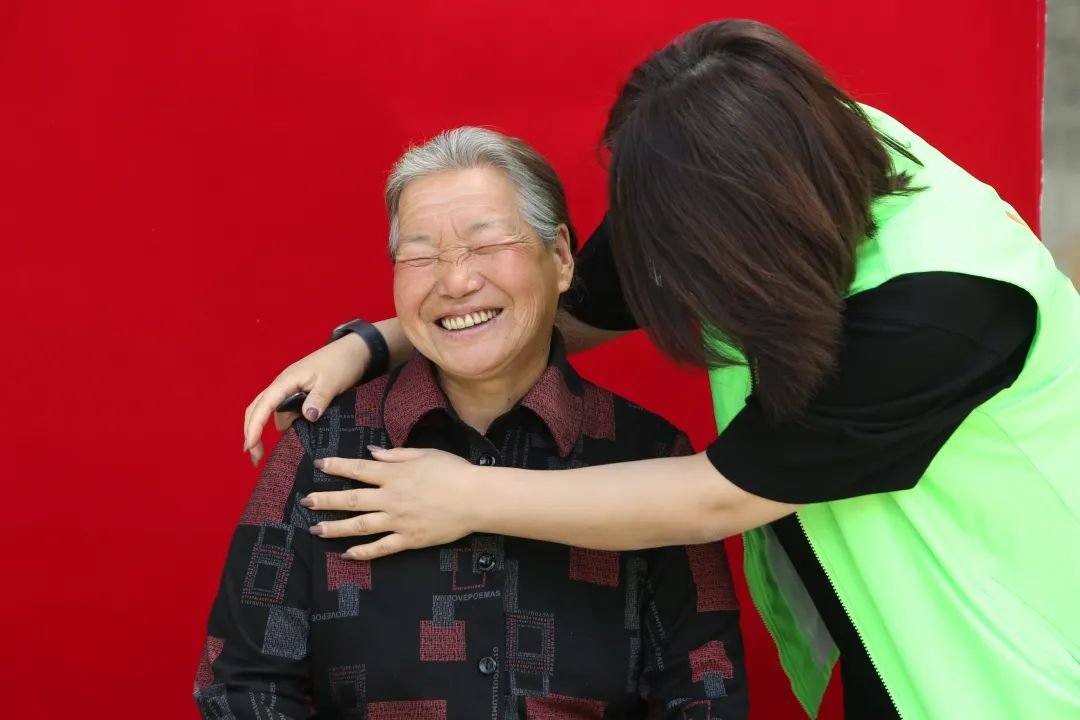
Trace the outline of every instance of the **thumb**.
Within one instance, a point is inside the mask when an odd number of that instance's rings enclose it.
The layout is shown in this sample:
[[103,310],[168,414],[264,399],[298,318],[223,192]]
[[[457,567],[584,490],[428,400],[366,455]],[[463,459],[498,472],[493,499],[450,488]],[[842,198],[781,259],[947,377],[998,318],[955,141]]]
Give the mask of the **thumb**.
[[274,416],[275,427],[279,432],[283,432],[292,425],[293,422],[301,416],[298,413],[292,412],[285,413],[275,412],[273,418]]
[[333,399],[333,395],[325,391],[321,385],[316,384],[308,394],[302,409],[303,416],[309,421],[314,422],[320,418]]
[[394,448],[386,449],[373,445],[369,445],[368,449],[374,459],[383,462],[398,463],[416,459],[428,453],[427,450],[415,448]]

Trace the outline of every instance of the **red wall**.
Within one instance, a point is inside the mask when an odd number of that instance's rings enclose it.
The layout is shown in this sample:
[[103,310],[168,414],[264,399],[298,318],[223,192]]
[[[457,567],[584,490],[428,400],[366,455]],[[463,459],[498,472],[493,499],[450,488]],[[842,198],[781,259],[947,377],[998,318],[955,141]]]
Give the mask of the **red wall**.
[[[9,550],[3,554],[3,676],[9,688],[5,717],[192,717],[191,682],[228,535],[256,475],[240,452],[242,412],[249,398],[285,364],[321,342],[332,324],[359,314],[379,318],[392,310],[380,193],[387,167],[409,141],[461,123],[487,124],[526,138],[547,155],[564,177],[579,228],[586,234],[602,215],[606,186],[592,149],[619,83],[637,61],[680,31],[722,14],[754,17],[778,25],[818,56],[857,97],[891,111],[1002,192],[1030,222],[1037,220],[1043,1],[988,0],[663,2],[397,2],[262,0],[160,2],[103,0],[6,0],[0,4],[0,283],[5,331],[0,373],[7,409],[3,424]],[[674,374],[637,338],[580,359],[585,373],[678,421],[702,445],[711,435],[702,377]],[[747,627],[756,718],[796,716],[762,627],[748,614]],[[840,717],[834,688],[825,716]]]

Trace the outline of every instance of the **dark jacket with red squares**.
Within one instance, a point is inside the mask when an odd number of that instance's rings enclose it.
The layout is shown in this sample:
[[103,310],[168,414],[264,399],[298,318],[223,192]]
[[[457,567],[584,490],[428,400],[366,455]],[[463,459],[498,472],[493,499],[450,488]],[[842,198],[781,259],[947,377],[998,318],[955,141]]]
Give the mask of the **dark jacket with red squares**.
[[211,612],[205,652],[197,672],[195,698],[205,719],[352,718],[371,720],[565,720],[613,718],[727,719],[747,716],[747,697],[737,605],[724,548],[719,544],[615,553],[491,535],[472,535],[450,545],[407,552],[368,563],[339,558],[358,538],[329,540],[309,535],[308,526],[345,515],[308,511],[297,501],[310,492],[356,486],[316,470],[311,461],[321,457],[368,457],[366,445],[430,447],[448,451],[477,463],[552,470],[689,453],[688,439],[661,418],[581,379],[568,363],[557,339],[548,369],[530,392],[483,435],[464,424],[449,406],[429,362],[418,355],[397,372],[341,395],[316,424],[299,421],[279,440],[240,519],[230,547],[218,596]]

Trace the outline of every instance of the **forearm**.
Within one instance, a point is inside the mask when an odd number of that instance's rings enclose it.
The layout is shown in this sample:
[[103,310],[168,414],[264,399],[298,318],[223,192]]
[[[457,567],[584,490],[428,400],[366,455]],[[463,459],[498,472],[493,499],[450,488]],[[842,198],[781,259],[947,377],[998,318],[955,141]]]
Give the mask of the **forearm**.
[[[389,369],[396,368],[405,362],[413,351],[413,347],[401,328],[400,321],[395,317],[385,319],[374,324],[386,341],[389,352]],[[358,382],[371,361],[371,353],[366,341],[357,333],[348,333],[332,343],[336,347],[340,347],[348,352],[348,357],[343,359],[347,364],[355,367],[358,372],[352,382]]]
[[574,317],[565,311],[559,311],[556,320],[556,324],[565,342],[568,355],[592,349],[624,335],[627,331],[616,331],[600,329],[589,325]]
[[474,531],[515,536],[601,550],[624,550],[712,542],[792,513],[797,507],[760,499],[734,486],[715,469],[703,454],[638,461],[557,471],[476,468],[473,499],[469,499]]
[[404,363],[415,349],[406,336],[397,318],[393,317],[375,323],[375,325],[386,340],[390,355],[390,368],[395,368]]

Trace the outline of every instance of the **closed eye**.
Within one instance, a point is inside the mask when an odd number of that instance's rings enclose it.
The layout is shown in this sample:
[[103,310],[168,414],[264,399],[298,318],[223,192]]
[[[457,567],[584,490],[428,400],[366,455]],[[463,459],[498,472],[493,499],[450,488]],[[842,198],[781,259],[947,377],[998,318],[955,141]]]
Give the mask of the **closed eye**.
[[479,245],[471,249],[471,253],[477,255],[488,255],[520,245],[522,241],[514,240],[509,240]]
[[420,256],[416,257],[412,257],[400,258],[396,260],[396,264],[411,268],[417,268],[430,267],[440,259],[436,256]]

